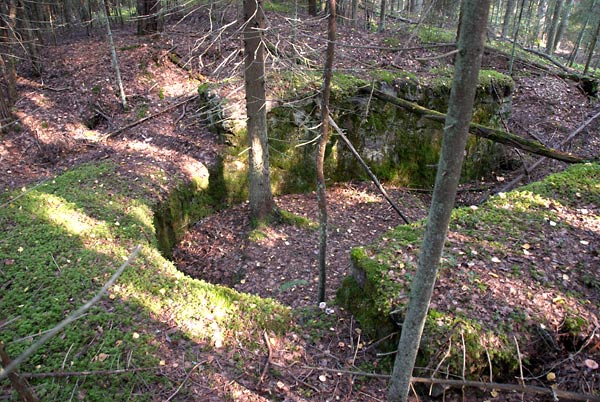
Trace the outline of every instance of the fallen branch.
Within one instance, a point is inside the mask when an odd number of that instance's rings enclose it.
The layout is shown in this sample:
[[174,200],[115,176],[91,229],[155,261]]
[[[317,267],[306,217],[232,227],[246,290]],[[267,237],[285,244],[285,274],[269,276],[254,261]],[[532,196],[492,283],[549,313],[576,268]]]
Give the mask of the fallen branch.
[[329,117],[329,121],[332,126],[336,130],[337,134],[341,137],[350,150],[357,159],[363,168],[369,176],[378,189],[387,201],[403,220],[407,224],[411,223],[405,215],[404,215],[396,204],[389,196],[377,178],[372,172],[368,166],[362,158],[358,153],[349,140],[330,115]]
[[138,120],[120,128],[109,133],[101,137],[97,142],[102,142],[117,135],[122,132],[126,130],[136,126],[146,121],[154,118],[164,113],[196,99],[200,95],[195,95],[165,108],[151,115]]
[[[580,157],[564,152],[549,148],[538,142],[525,139],[514,134],[505,131],[484,126],[480,124],[471,123],[469,130],[470,134],[490,140],[535,154],[570,163],[582,163],[586,161]],[[443,113],[428,109],[417,104],[394,96],[389,95],[378,90],[373,90],[372,95],[377,98],[424,117],[424,118],[444,124],[447,115]],[[363,93],[371,93],[371,88],[364,87],[359,90]]]
[[112,276],[94,297],[62,321],[49,331],[23,353],[16,358],[0,372],[0,380],[5,379],[12,372],[23,362],[27,359],[49,340],[71,323],[79,318],[97,302],[101,299],[101,298],[116,281],[123,272],[126,267],[133,261],[141,249],[141,245],[138,245],[128,258]]
[[[595,120],[600,117],[600,112],[599,112],[586,121],[558,145],[559,150],[563,146],[568,143],[576,136],[580,133],[589,125]],[[522,173],[502,188],[499,192],[504,192],[508,191],[518,184],[526,175]],[[530,166],[525,168],[525,171],[529,174],[543,163],[547,159],[543,156]]]
[[446,53],[430,57],[416,58],[415,59],[415,60],[420,61],[429,61],[438,59],[453,55],[458,53],[460,51],[457,49],[455,49],[451,51]]
[[[462,380],[457,380],[417,377],[411,377],[411,383],[419,383],[436,384],[459,388],[468,387],[490,390],[517,391],[529,394],[547,395],[564,400],[577,401],[600,402],[600,396],[564,391],[554,388],[549,388],[537,386],[533,386],[510,384],[486,382]],[[302,366],[306,369],[330,372],[343,374],[384,379],[390,379],[390,375],[357,371],[343,370],[322,367]]]
[[[13,388],[25,402],[36,402],[40,401],[25,378],[15,370],[7,375]],[[4,343],[0,340],[0,361],[2,364],[2,366],[9,366],[11,362],[9,355],[5,352],[4,347]]]

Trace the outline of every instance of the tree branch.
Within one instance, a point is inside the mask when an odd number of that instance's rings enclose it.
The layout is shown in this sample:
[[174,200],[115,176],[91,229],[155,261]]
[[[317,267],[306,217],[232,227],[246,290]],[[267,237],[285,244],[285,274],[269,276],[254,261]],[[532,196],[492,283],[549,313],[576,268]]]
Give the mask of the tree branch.
[[[538,142],[525,139],[517,135],[511,133],[474,123],[470,123],[469,132],[473,135],[491,140],[511,147],[516,148],[535,154],[570,163],[583,163],[585,160],[577,156],[564,152],[549,148]],[[396,97],[386,94],[378,90],[373,90],[372,95],[377,98],[402,108],[412,113],[420,115],[429,120],[435,121],[444,125],[446,114],[425,108],[415,103]],[[359,89],[363,93],[371,93],[371,87]]]

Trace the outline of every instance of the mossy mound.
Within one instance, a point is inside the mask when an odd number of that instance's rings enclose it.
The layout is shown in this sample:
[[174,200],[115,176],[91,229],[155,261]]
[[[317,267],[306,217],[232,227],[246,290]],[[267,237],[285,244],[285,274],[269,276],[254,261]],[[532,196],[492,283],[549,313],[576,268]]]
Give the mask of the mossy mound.
[[[0,320],[2,327],[0,338],[11,356],[16,357],[43,333],[94,296],[138,243],[143,246],[141,253],[110,290],[108,295],[85,315],[52,339],[20,367],[23,372],[103,370],[131,367],[159,367],[158,347],[164,340],[164,329],[179,328],[176,333],[170,332],[170,339],[192,339],[207,347],[227,346],[229,342],[257,342],[250,334],[259,334],[265,329],[281,332],[288,326],[290,310],[274,301],[239,293],[229,288],[214,285],[185,276],[159,252],[154,213],[158,193],[145,176],[125,177],[114,163],[100,163],[79,166],[52,180],[18,193],[3,194],[0,200]],[[31,380],[41,400],[68,400],[75,390],[87,400],[128,400],[132,394],[144,395],[148,384],[159,384],[167,380],[155,371],[96,377],[86,381],[53,378]],[[189,206],[181,209],[176,197],[169,200],[166,207],[182,220],[191,219],[201,210]],[[183,192],[189,201],[200,193],[190,189],[206,187],[201,180]]]
[[[600,201],[600,165],[587,164],[574,166],[562,173],[550,176],[544,180],[492,198],[479,208],[460,208],[453,211],[449,235],[420,350],[418,366],[433,369],[442,361],[446,371],[461,376],[463,354],[467,360],[467,375],[475,380],[489,374],[490,360],[495,375],[512,376],[519,363],[515,343],[518,338],[525,366],[534,361],[536,353],[549,354],[547,338],[577,338],[588,334],[600,309],[600,292],[598,272],[590,273],[587,264],[598,264],[600,258],[590,245],[598,240],[598,234],[583,229],[575,216],[582,207],[590,223],[598,222]],[[353,274],[345,280],[338,292],[338,301],[355,315],[364,331],[374,340],[388,337],[388,341],[381,344],[383,349],[392,350],[397,344],[397,337],[389,337],[394,332],[399,332],[407,304],[411,280],[416,268],[425,222],[396,227],[371,245],[354,249],[351,254]],[[580,264],[564,257],[563,248],[576,255],[585,256],[587,262]]]

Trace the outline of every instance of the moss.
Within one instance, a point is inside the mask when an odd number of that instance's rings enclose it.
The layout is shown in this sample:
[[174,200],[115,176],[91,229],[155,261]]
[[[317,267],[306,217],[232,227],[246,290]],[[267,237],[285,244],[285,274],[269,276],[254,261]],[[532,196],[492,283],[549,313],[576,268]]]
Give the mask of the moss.
[[[0,254],[2,280],[10,285],[3,288],[0,300],[0,320],[6,323],[0,335],[10,356],[16,356],[29,346],[31,337],[50,328],[93,296],[138,243],[142,245],[142,252],[109,291],[109,296],[51,340],[22,366],[24,372],[54,372],[67,365],[71,371],[116,369],[126,361],[138,367],[158,367],[158,345],[160,334],[153,331],[163,325],[158,317],[170,316],[169,325],[177,326],[185,337],[216,346],[240,339],[240,334],[260,333],[264,330],[284,331],[289,326],[290,310],[273,301],[239,293],[231,289],[196,280],[182,274],[159,252],[153,215],[159,187],[145,177],[134,180],[122,177],[118,167],[110,162],[79,166],[24,193],[4,193],[0,197],[7,205],[0,209]],[[75,388],[95,400],[127,400],[130,391],[151,382],[168,388],[167,380],[153,371],[103,380],[76,383],[65,379],[34,379],[33,384],[43,400],[68,400]],[[198,181],[191,193],[206,186],[206,182]],[[8,324],[13,317],[21,318]]]
[[[457,269],[457,263],[465,252],[470,252],[476,261],[493,261],[515,253],[514,246],[530,238],[531,231],[546,225],[549,220],[563,224],[551,206],[570,205],[574,199],[593,205],[600,205],[600,164],[583,164],[573,166],[564,172],[549,176],[544,180],[492,198],[485,204],[477,208],[458,208],[453,211],[449,228],[461,240],[459,248],[453,243],[447,246],[442,261],[440,275],[453,282],[465,281],[464,290],[484,298],[489,290],[483,278],[489,274],[487,269],[476,271]],[[380,339],[397,330],[396,326],[390,324],[390,316],[398,325],[403,321],[411,282],[424,232],[424,220],[413,224],[398,226],[370,245],[353,249],[351,253],[352,277],[346,278],[338,292],[338,301],[355,315],[368,335]],[[509,376],[519,367],[511,338],[516,330],[523,336],[522,343],[534,342],[539,335],[531,322],[545,322],[541,316],[533,316],[516,305],[512,307],[507,325],[498,325],[493,333],[487,330],[489,322],[482,323],[470,317],[469,312],[478,307],[467,305],[458,311],[450,304],[435,307],[429,311],[419,357],[419,366],[436,365],[441,357],[437,353],[448,349],[448,343],[456,345],[465,342],[468,372],[468,377],[475,378],[487,374],[489,367],[486,354],[490,355],[494,372]],[[519,281],[530,280],[532,288],[544,287],[553,292],[559,292],[560,297],[578,303],[577,297],[563,292],[543,274],[526,274],[527,265],[518,268]],[[580,332],[588,324],[585,318],[569,310],[564,325],[564,331],[573,334]],[[459,373],[462,355],[461,348],[451,348],[450,372]],[[392,348],[393,342],[385,346]],[[498,323],[504,319],[497,317]]]
[[445,29],[429,26],[424,26],[419,28],[417,35],[422,43],[451,43],[455,41],[457,32]]

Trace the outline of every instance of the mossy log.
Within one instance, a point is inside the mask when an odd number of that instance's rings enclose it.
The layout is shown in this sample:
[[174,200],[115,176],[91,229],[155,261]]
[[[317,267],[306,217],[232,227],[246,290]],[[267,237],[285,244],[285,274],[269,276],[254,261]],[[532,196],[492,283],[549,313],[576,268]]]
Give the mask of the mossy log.
[[[572,154],[556,150],[545,146],[539,142],[525,139],[517,135],[501,130],[488,127],[471,122],[469,130],[470,134],[512,147],[520,149],[534,154],[569,163],[582,163],[587,161]],[[395,97],[378,90],[373,90],[369,87],[360,89],[361,93],[368,94],[402,108],[412,113],[418,114],[427,119],[444,124],[446,118],[446,114],[429,109],[401,98]]]

